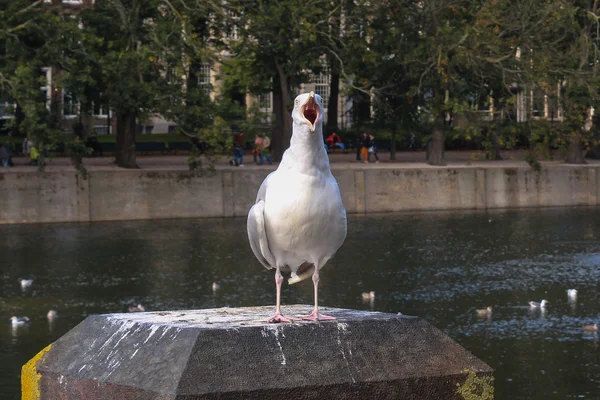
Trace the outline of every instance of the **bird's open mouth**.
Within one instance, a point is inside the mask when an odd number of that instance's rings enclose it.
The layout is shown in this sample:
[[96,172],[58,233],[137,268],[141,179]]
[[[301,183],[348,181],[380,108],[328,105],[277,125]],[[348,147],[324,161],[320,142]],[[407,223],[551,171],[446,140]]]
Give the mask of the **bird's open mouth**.
[[313,92],[311,92],[307,102],[303,105],[301,110],[302,114],[306,120],[310,123],[311,128],[314,132],[315,127],[315,123],[318,118],[319,114],[319,110]]

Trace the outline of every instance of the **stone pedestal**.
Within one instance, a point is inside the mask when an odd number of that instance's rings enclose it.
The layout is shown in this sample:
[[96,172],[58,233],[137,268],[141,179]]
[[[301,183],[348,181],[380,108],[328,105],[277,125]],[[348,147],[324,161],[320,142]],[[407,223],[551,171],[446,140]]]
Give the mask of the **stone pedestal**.
[[[23,397],[45,399],[111,399],[115,400],[136,399],[270,399],[463,399],[465,391],[476,395],[493,391],[492,370],[433,326],[418,318],[375,312],[330,308],[322,308],[324,313],[337,317],[337,321],[270,324],[265,322],[273,312],[273,307],[253,307],[99,315],[89,317],[23,367]],[[307,315],[311,310],[310,305],[284,306],[283,311],[290,316]]]

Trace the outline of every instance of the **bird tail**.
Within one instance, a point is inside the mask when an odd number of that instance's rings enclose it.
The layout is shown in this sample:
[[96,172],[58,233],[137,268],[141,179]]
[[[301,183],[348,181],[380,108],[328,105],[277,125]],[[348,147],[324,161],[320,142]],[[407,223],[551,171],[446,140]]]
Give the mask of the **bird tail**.
[[314,271],[314,265],[312,265],[306,269],[302,270],[302,266],[299,270],[299,274],[292,272],[291,277],[288,281],[288,284],[294,284],[304,280],[312,276]]

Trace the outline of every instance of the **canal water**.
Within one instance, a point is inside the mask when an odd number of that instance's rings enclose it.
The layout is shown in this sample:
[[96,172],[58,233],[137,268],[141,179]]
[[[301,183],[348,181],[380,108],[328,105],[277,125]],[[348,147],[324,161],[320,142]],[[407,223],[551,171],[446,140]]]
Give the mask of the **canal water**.
[[[496,370],[496,399],[561,399],[600,398],[600,358],[598,334],[585,332],[581,326],[600,322],[600,213],[594,208],[515,211],[420,213],[349,217],[348,239],[321,274],[320,299],[322,305],[416,315],[432,323]],[[31,357],[91,314],[121,312],[140,302],[147,310],[185,309],[273,304],[275,299],[273,273],[264,269],[254,258],[247,241],[245,219],[206,219],[66,224],[0,226],[0,398],[15,399],[20,397],[19,369]],[[313,303],[311,280],[283,288],[283,304]],[[530,312],[528,301],[549,300],[546,313]],[[30,325],[13,329],[8,319],[13,315],[30,317]],[[493,307],[492,318],[477,318],[475,308]],[[361,292],[376,291],[374,303],[363,303]],[[568,302],[566,292],[571,287],[580,291],[576,302]],[[58,310],[59,318],[50,325],[45,316],[49,309]],[[22,278],[34,279],[32,287],[23,291],[18,282]],[[213,295],[212,282],[220,283],[220,290]]]

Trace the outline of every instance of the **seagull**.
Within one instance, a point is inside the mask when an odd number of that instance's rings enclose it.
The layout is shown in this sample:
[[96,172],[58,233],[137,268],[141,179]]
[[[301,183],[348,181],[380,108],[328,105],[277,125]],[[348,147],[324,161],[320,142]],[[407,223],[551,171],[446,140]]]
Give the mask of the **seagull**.
[[32,286],[33,280],[31,279],[22,279],[21,278],[20,283],[22,289],[26,289]]
[[492,307],[489,306],[484,309],[476,309],[476,312],[477,316],[482,318],[491,317],[492,313]]
[[128,308],[128,312],[145,312],[145,308],[140,304],[136,304],[138,305],[134,307],[133,306]]
[[220,284],[216,282],[213,282],[212,286],[212,290],[214,294],[215,293],[219,290],[220,290]]
[[568,300],[573,301],[575,301],[577,297],[578,293],[579,292],[575,289],[568,289],[567,292]]
[[21,317],[19,318],[15,316],[14,316],[10,318],[12,326],[13,327],[17,327],[27,325],[25,324],[29,323],[29,318],[27,317]]
[[47,318],[50,322],[58,317],[58,315],[57,311],[53,310],[49,310],[47,314]]
[[545,300],[541,300],[541,302],[536,302],[530,301],[529,304],[532,310],[533,309],[538,309],[545,310],[546,306],[549,302]]
[[312,92],[296,96],[292,113],[293,129],[290,146],[285,152],[279,167],[265,178],[258,192],[255,204],[249,211],[247,225],[249,241],[254,254],[264,267],[275,270],[276,294],[276,312],[269,322],[290,322],[295,319],[282,315],[280,305],[281,285],[283,281],[282,271],[291,272],[290,285],[313,276],[315,306],[311,314],[303,319],[312,321],[336,319],[320,313],[318,307],[318,289],[320,270],[341,246],[345,239],[347,230],[346,212],[343,205],[338,185],[330,170],[329,160],[323,144],[322,128],[324,113],[321,96]]
[[598,331],[598,327],[596,322],[595,324],[591,325],[584,325],[583,328],[584,331],[594,332]]

